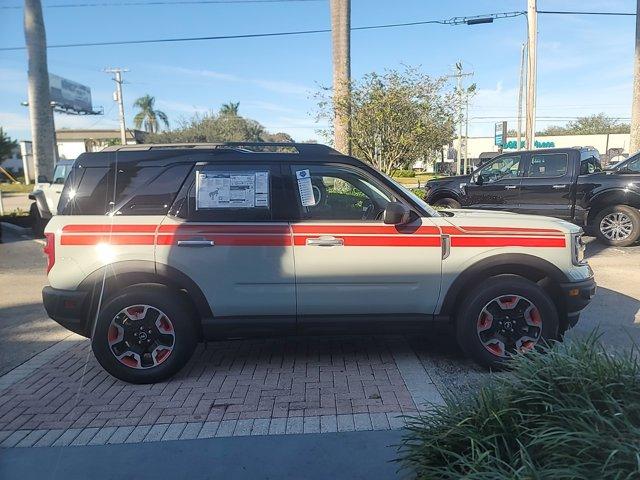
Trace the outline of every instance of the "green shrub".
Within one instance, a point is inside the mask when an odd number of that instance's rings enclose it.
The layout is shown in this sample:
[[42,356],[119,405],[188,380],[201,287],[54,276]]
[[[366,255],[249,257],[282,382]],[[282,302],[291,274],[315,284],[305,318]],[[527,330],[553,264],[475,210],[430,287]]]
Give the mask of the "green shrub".
[[538,352],[515,358],[513,372],[480,389],[477,394],[464,398],[447,398],[445,406],[434,406],[429,413],[410,421],[409,431],[401,447],[402,462],[421,479],[573,479],[625,479],[640,478],[640,366],[634,352],[612,357],[593,337],[584,342],[556,345],[545,354]]
[[393,177],[402,178],[412,178],[416,176],[415,172],[413,170],[409,169],[398,169],[400,170],[395,170],[393,174]]
[[414,188],[410,191],[418,197],[424,200],[426,198],[426,194],[424,190],[425,189],[418,188]]

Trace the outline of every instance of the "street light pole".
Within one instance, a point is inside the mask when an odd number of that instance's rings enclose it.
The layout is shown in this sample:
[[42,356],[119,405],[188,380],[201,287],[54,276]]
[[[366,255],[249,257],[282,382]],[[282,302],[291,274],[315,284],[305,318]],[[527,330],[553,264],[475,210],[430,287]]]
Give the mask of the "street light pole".
[[528,0],[527,25],[528,41],[527,84],[526,107],[526,149],[532,149],[535,144],[536,92],[537,70],[537,0]]
[[630,148],[629,153],[632,154],[639,150],[640,150],[640,0],[637,0],[636,15],[635,47],[634,66],[634,76],[632,102],[632,107],[630,135]]

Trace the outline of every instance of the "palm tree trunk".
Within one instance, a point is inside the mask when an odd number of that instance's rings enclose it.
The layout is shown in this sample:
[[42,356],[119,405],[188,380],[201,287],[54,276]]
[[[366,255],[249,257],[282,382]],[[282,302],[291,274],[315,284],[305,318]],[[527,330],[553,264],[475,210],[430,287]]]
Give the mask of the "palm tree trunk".
[[41,4],[40,0],[25,0],[24,13],[24,22],[25,38],[28,55],[28,93],[30,118],[36,174],[52,179],[55,159],[55,146],[53,113],[50,102],[49,80],[47,62],[46,37]]
[[[331,0],[330,6],[331,10],[332,38],[333,76],[334,104],[339,103],[348,105],[348,101],[350,93],[350,0]],[[350,131],[350,109],[340,109],[335,110],[334,119],[334,143],[337,150],[345,154],[351,154],[349,135]]]

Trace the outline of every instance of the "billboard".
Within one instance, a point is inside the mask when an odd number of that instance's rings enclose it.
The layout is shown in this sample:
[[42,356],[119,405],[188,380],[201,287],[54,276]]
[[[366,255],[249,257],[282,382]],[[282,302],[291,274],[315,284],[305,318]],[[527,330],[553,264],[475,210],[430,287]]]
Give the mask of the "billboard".
[[55,103],[58,108],[65,110],[69,110],[78,113],[91,113],[93,112],[90,88],[78,83],[58,76],[53,74],[49,74],[50,94],[51,101]]
[[507,121],[499,122],[495,123],[494,144],[497,146],[502,147],[507,140]]

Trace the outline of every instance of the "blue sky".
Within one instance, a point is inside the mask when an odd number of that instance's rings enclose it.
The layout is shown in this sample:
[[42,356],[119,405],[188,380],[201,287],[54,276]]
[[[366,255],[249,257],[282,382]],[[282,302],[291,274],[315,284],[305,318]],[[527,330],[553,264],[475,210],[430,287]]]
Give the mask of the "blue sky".
[[[297,140],[320,139],[317,130],[324,125],[315,123],[313,92],[331,83],[331,54],[329,33],[291,37],[246,39],[166,44],[112,46],[49,50],[49,71],[92,87],[94,106],[104,106],[105,116],[85,118],[56,114],[56,128],[117,128],[117,109],[112,99],[113,81],[101,70],[112,65],[129,68],[124,89],[128,127],[135,113],[132,104],[135,98],[148,93],[156,97],[158,107],[167,113],[173,126],[197,112],[217,110],[223,102],[240,101],[240,114],[259,120],[271,131],[285,131]],[[451,74],[454,63],[460,60],[472,71],[480,93],[472,100],[470,135],[492,135],[494,121],[504,118],[515,128],[516,100],[521,44],[525,38],[526,18],[519,17],[476,26],[447,26],[433,25],[353,32],[352,37],[352,74],[355,79],[368,72],[413,65],[434,76]],[[634,34],[634,18],[539,15],[538,116],[570,117],[601,112],[617,117],[630,117]],[[327,0],[306,2],[75,8],[44,8],[48,44],[190,36],[222,35],[329,28],[329,6]],[[526,9],[526,0],[469,0],[449,1],[425,0],[352,0],[352,26],[358,26],[446,18]],[[26,99],[26,52],[0,52],[0,124],[13,138],[29,139],[28,110],[19,103]],[[634,11],[634,0],[539,0],[539,10]],[[21,9],[0,11],[0,46],[24,46]],[[539,119],[538,128],[565,121]],[[0,6],[21,4],[20,0],[0,0]],[[63,0],[43,0],[45,7]]]

